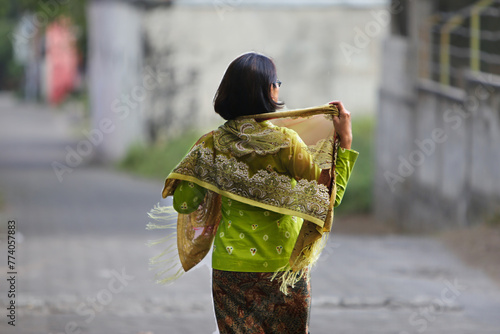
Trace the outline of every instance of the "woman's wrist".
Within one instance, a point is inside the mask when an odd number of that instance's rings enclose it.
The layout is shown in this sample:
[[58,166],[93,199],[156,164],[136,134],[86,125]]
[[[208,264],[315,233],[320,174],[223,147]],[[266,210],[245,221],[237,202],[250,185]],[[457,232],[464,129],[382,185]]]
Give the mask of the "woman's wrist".
[[352,141],[352,135],[347,135],[345,136],[340,136],[340,147],[344,149],[351,149]]

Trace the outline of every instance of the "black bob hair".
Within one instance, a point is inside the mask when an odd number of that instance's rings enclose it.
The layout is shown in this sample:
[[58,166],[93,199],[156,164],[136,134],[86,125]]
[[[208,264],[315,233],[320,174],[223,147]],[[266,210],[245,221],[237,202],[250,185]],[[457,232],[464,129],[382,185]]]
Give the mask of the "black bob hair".
[[273,100],[270,93],[271,85],[276,85],[277,79],[276,68],[274,62],[266,56],[254,52],[250,52],[242,55],[231,62],[225,73],[214,98],[214,108],[217,113],[226,120],[231,120],[240,116],[273,112],[283,107],[283,102]]

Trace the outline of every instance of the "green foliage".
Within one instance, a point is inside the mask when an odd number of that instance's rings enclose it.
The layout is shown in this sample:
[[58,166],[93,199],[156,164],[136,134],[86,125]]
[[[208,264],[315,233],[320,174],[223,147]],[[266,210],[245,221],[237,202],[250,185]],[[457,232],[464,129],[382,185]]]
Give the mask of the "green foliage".
[[485,220],[487,225],[494,227],[500,227],[500,210],[498,209],[495,211],[487,217],[486,218]]
[[16,26],[24,13],[31,13],[36,15],[32,24],[43,32],[47,25],[56,20],[61,16],[68,16],[76,27],[77,41],[77,46],[83,58],[85,58],[87,45],[86,30],[86,0],[0,0],[0,89],[12,89],[18,87],[22,81],[23,71],[22,66],[14,61],[12,44],[13,34]]
[[119,163],[118,167],[123,170],[129,171],[147,177],[164,179],[170,172],[185,155],[202,134],[198,132],[192,131],[186,133],[179,137],[166,142],[147,147],[143,145],[133,145],[129,150],[125,158]]
[[85,10],[86,0],[70,0],[72,1],[64,0],[0,0],[0,18],[8,18],[15,19],[20,17],[25,12],[37,13],[40,15],[39,19],[40,23],[47,22],[51,22],[61,15],[65,15],[70,17],[78,24],[85,21]]
[[0,18],[11,18],[15,16],[17,12],[17,8],[22,0],[16,2],[15,0],[0,0]]
[[362,118],[355,118],[352,125],[353,129],[353,140],[352,149],[358,151],[359,155],[354,168],[341,204],[336,210],[336,214],[363,213],[369,213],[372,209],[374,158],[374,133],[375,121],[373,116],[366,116]]
[[9,36],[12,32],[15,26],[15,21],[8,19],[0,20],[0,88],[11,88],[19,85],[20,79],[22,76],[22,67],[13,60],[13,48],[11,40]]

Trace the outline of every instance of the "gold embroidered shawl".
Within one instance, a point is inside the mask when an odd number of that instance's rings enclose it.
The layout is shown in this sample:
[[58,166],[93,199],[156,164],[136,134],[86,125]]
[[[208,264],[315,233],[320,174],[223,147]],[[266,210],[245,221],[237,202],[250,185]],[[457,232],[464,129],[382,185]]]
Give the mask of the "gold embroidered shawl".
[[[210,249],[221,217],[221,195],[249,204],[280,213],[302,217],[304,221],[287,267],[276,273],[282,281],[282,291],[286,294],[288,286],[292,286],[305,273],[304,269],[314,264],[324,246],[333,221],[333,208],[336,193],[334,168],[338,144],[335,140],[332,115],[338,115],[337,108],[331,104],[318,107],[247,116],[228,122],[218,129],[207,134],[200,139],[167,178],[162,194],[164,198],[172,195],[181,180],[194,182],[208,190],[204,200],[197,210],[190,214],[178,214],[176,228],[176,245],[172,245],[151,261],[160,266],[160,282],[166,282],[176,278],[196,265],[206,256]],[[294,130],[305,143],[314,163],[323,170],[319,181],[302,179],[296,182],[287,175],[281,175],[270,169],[252,170],[249,165],[239,160],[242,156],[275,154],[281,149],[290,146],[289,136],[267,123],[261,127],[259,121],[271,119],[276,125]],[[158,221],[171,219],[175,215],[170,208],[156,206],[149,214],[151,218]],[[171,255],[177,251],[182,268],[177,269]],[[148,224],[149,228],[174,227],[167,225]],[[172,239],[174,234],[160,241]],[[177,271],[172,275],[171,270]]]

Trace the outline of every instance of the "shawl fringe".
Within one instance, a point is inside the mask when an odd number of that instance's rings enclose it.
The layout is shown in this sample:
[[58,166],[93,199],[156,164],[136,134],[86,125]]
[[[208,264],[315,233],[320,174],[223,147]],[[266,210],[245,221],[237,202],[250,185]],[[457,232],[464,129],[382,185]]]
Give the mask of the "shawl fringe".
[[158,202],[148,213],[148,215],[155,223],[150,222],[146,225],[146,229],[151,230],[162,229],[167,229],[170,233],[165,237],[155,240],[151,240],[146,244],[150,247],[161,245],[165,248],[157,255],[153,256],[149,261],[150,270],[156,270],[155,277],[156,283],[164,285],[172,282],[181,277],[185,272],[177,255],[178,251],[177,244],[177,234],[176,229],[177,225],[174,221],[178,214],[172,206],[160,206]]

